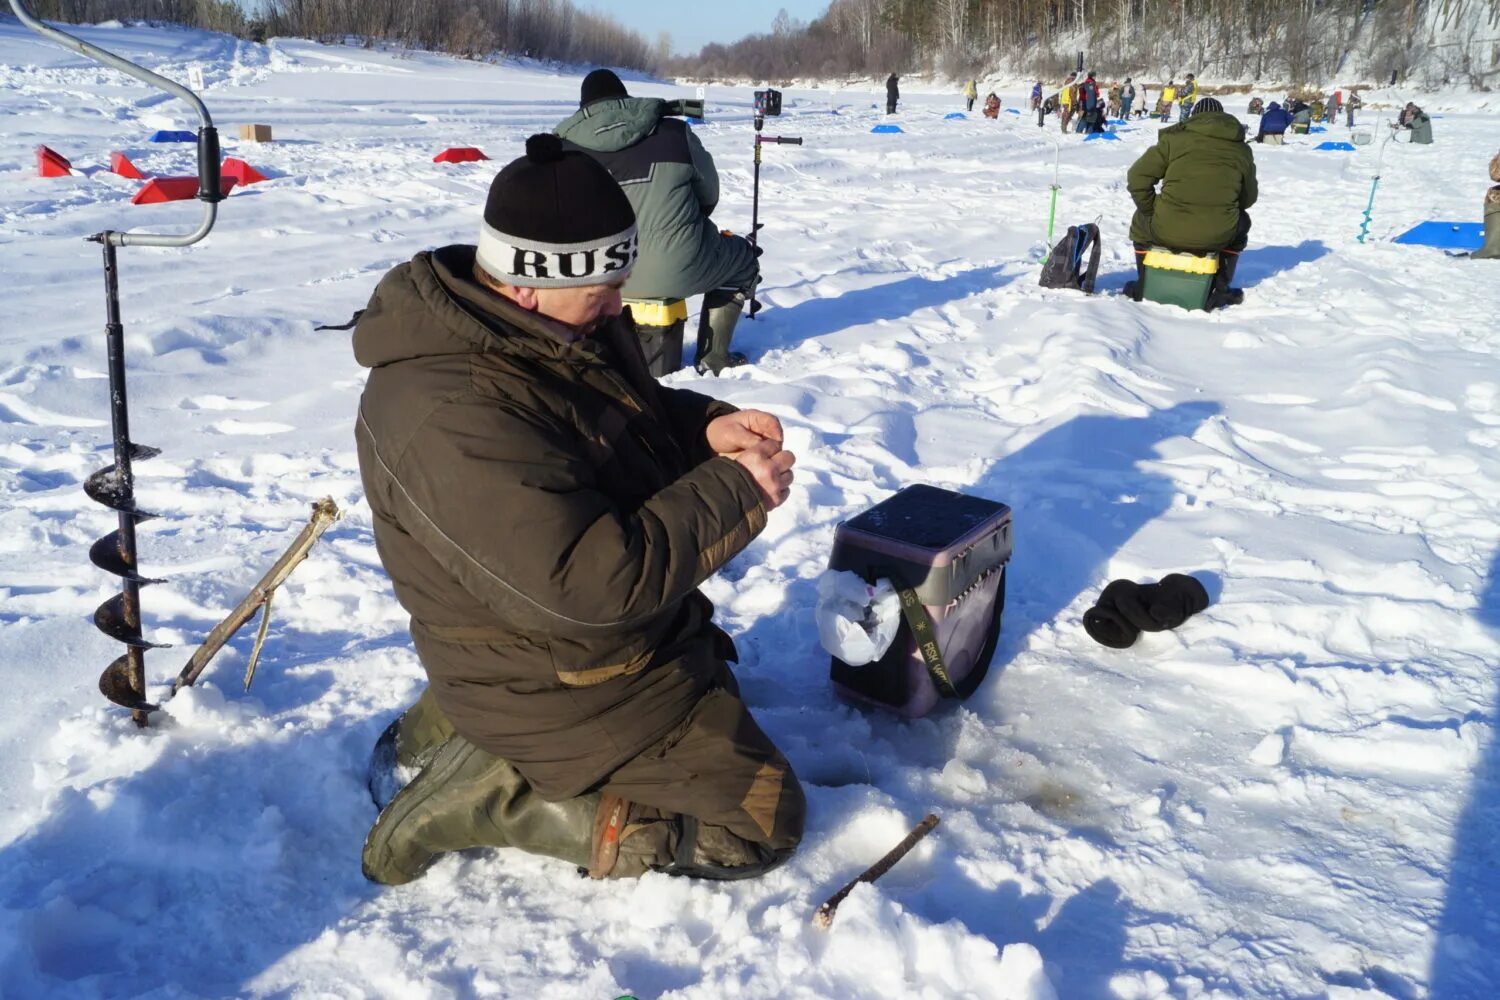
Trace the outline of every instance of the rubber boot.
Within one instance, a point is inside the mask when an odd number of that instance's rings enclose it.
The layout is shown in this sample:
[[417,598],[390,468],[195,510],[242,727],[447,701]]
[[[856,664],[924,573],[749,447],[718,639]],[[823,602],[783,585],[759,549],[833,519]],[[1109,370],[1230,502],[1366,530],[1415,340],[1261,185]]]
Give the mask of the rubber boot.
[[1137,278],[1133,281],[1127,281],[1123,289],[1123,295],[1139,303],[1142,299],[1146,271],[1145,260],[1145,251],[1141,248],[1137,248],[1134,253],[1137,272]]
[[420,877],[442,853],[478,847],[514,847],[530,853],[559,858],[582,868],[594,862],[594,834],[602,795],[593,793],[559,802],[549,802],[536,793],[511,763],[475,747],[457,734],[444,742],[418,776],[401,790],[379,816],[363,844],[362,868],[367,879],[387,885],[401,885]]
[[1471,255],[1473,259],[1500,259],[1500,196],[1500,187],[1491,192],[1491,200],[1487,200],[1484,221],[1485,238],[1482,247]]
[[1239,253],[1227,253],[1220,253],[1218,270],[1215,276],[1207,305],[1209,310],[1241,304],[1244,299],[1243,290],[1232,286],[1233,279],[1239,258]]
[[702,305],[694,366],[700,375],[710,372],[716,376],[726,367],[736,367],[747,363],[746,355],[728,350],[746,298],[745,292],[716,290],[706,294]]
[[376,807],[381,810],[413,776],[428,763],[436,752],[456,731],[439,708],[429,686],[423,692],[417,702],[389,725],[378,739],[373,751],[368,771],[367,784]]

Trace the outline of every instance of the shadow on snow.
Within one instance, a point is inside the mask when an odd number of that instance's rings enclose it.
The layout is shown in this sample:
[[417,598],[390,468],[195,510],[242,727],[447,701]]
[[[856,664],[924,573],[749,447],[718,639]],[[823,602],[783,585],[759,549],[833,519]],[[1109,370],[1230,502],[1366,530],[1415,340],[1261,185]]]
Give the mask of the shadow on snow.
[[[1469,799],[1456,828],[1444,908],[1438,924],[1431,971],[1430,1000],[1488,1000],[1500,987],[1500,951],[1495,946],[1500,937],[1500,742],[1493,729],[1500,706],[1490,715],[1491,737],[1475,771]],[[1482,626],[1500,638],[1500,550],[1495,551],[1476,614]]]

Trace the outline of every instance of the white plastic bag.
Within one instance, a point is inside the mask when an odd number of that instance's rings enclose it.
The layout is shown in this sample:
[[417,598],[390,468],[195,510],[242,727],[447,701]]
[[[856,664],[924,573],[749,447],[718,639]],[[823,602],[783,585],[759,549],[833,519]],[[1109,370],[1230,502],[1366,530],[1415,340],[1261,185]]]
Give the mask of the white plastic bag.
[[852,666],[864,665],[880,659],[892,644],[901,623],[900,601],[894,587],[888,580],[881,579],[871,586],[853,572],[828,570],[822,574],[817,583],[818,599],[815,614],[821,644],[827,652]]

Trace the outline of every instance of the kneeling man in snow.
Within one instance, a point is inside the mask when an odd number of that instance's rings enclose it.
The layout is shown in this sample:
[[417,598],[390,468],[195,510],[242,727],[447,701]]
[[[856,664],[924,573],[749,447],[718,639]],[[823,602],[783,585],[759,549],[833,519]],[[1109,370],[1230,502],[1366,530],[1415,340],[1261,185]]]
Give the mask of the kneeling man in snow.
[[[637,222],[629,201],[603,165],[540,134],[492,182],[477,246],[456,245],[421,253],[384,276],[353,333],[356,357],[370,372],[355,427],[359,458],[379,555],[410,618],[412,638],[431,684],[381,738],[372,763],[372,791],[384,807],[363,845],[365,876],[387,885],[413,881],[444,851],[506,846],[563,859],[598,877],[631,877],[652,870],[718,879],[759,875],[786,859],[800,840],[806,803],[793,771],[738,698],[732,640],[712,623],[713,606],[697,587],[751,542],[789,493],[793,461],[776,418],[655,382],[633,330],[621,320],[621,288],[637,258]],[[400,773],[417,775],[384,804]]]

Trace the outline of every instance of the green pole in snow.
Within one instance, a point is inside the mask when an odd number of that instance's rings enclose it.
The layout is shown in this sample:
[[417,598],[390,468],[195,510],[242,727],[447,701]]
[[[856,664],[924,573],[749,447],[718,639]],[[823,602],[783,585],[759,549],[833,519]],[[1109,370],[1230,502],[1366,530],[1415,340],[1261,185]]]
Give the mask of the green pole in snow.
[[1054,227],[1058,193],[1060,189],[1059,179],[1060,173],[1060,160],[1061,144],[1059,140],[1048,136],[1055,146],[1054,169],[1054,177],[1051,192],[1048,225],[1047,229],[1046,248],[1042,261],[1044,265],[1050,258],[1050,254],[1053,243]]
[[1360,231],[1357,242],[1364,245],[1372,219],[1373,206],[1380,177],[1377,173],[1373,178],[1368,203],[1364,212]]
[[[1394,137],[1395,133],[1393,131],[1381,144],[1377,158],[1377,162],[1372,180],[1372,184],[1366,209],[1364,210],[1360,233],[1357,238],[1357,243],[1364,244],[1372,221],[1373,207],[1380,177],[1384,154],[1386,147]],[[1377,117],[1376,128],[1378,129],[1382,121]]]

